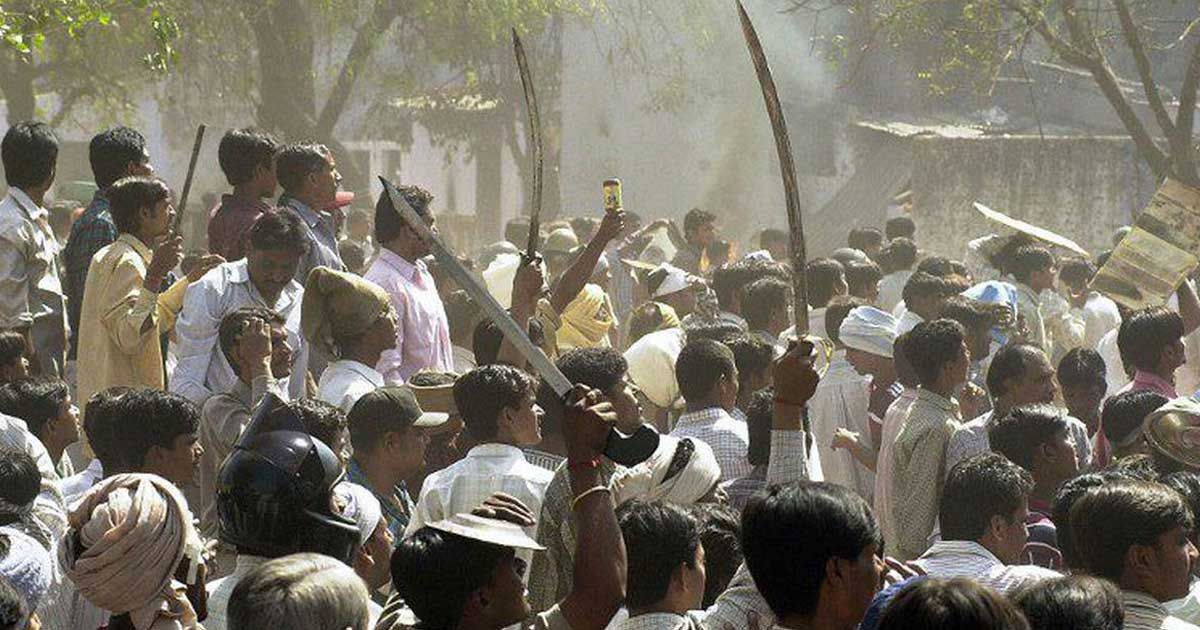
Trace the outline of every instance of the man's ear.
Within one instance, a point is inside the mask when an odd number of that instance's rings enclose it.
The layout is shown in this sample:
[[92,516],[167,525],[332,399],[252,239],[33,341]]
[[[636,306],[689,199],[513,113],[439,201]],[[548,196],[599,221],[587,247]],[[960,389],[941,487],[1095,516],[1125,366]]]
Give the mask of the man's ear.
[[1157,572],[1158,566],[1155,549],[1149,545],[1132,544],[1126,552],[1125,557],[1125,569],[1139,576],[1148,576]]

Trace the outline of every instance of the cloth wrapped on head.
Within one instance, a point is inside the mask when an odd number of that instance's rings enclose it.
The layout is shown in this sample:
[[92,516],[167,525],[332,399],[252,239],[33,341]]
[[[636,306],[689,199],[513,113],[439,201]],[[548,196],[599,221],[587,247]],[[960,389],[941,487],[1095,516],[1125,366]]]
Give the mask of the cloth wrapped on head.
[[342,515],[354,520],[359,530],[359,544],[364,546],[375,532],[382,516],[382,508],[380,502],[369,489],[357,484],[349,482],[343,482],[334,487],[334,492],[345,504],[342,510]]
[[612,480],[612,491],[617,505],[635,499],[651,502],[661,501],[684,505],[693,504],[708,495],[720,479],[720,466],[710,446],[702,440],[662,435],[658,448],[650,458],[636,466],[616,472]]
[[186,596],[186,587],[173,579],[185,552],[199,552],[201,544],[184,497],[175,486],[163,478],[149,474],[120,474],[103,480],[86,493],[68,516],[69,529],[58,547],[59,564],[81,594],[96,606],[117,615],[128,613],[131,621],[138,630],[168,628],[199,629],[195,611]]
[[563,351],[576,348],[609,347],[608,331],[614,326],[613,312],[607,295],[599,285],[587,284],[581,292],[570,302],[561,315],[561,325],[557,332],[558,348]]
[[850,311],[843,321],[838,331],[841,342],[849,348],[892,359],[898,325],[897,320],[890,314],[870,306],[859,306]]
[[313,269],[306,280],[301,308],[301,327],[306,339],[328,358],[339,358],[337,341],[353,337],[363,333],[391,308],[388,295],[381,287],[352,273],[338,271],[322,266]]

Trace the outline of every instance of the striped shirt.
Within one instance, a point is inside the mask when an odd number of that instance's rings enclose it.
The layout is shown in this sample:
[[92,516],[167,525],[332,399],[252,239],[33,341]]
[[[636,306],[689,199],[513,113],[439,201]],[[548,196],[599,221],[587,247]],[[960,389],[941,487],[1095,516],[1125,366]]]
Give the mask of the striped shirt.
[[1124,630],[1195,630],[1200,627],[1171,616],[1164,605],[1146,593],[1123,590],[1122,595],[1125,609]]
[[1003,594],[1029,582],[1059,577],[1059,573],[1042,567],[1030,565],[1005,565],[987,549],[975,541],[955,540],[943,540],[937,542],[917,560],[912,562],[930,576],[942,578],[966,577]]
[[739,422],[721,407],[710,407],[702,410],[688,412],[680,416],[679,420],[670,434],[675,437],[682,438],[688,437],[705,441],[712,449],[721,469],[721,483],[747,476],[752,472],[753,468],[748,459],[748,425],[744,422]]

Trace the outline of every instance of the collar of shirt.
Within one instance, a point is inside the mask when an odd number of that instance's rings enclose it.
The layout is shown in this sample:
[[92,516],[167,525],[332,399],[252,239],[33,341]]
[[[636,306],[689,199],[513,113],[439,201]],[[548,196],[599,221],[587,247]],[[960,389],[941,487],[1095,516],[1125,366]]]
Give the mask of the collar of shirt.
[[[293,279],[282,290],[275,305],[267,305],[261,294],[252,282],[248,269],[248,259],[244,258],[233,262],[224,263],[221,267],[225,270],[224,277],[230,284],[250,284],[251,294],[265,306],[278,313],[284,314],[289,310],[289,306],[298,299],[303,289],[299,282]],[[189,286],[189,291],[200,284]]]
[[1170,615],[1163,604],[1150,595],[1142,592],[1127,590],[1122,590],[1122,598],[1123,598],[1127,616],[1132,612],[1136,612],[1143,616],[1152,616],[1160,619],[1164,619]]
[[687,412],[681,415],[677,421],[676,427],[686,424],[709,424],[714,423],[725,418],[733,418],[726,410],[718,406],[714,406],[699,410]]
[[354,360],[346,359],[341,359],[330,365],[327,369],[338,369],[341,371],[350,372],[359,376],[368,381],[377,387],[383,387],[385,384],[385,379],[378,371],[370,366]]
[[[412,509],[412,500],[406,488],[406,484],[402,481],[392,488],[393,497],[388,497],[380,494],[372,485],[356,459],[352,457],[347,468],[347,480],[368,489],[380,502],[389,522],[401,521],[407,524],[409,517],[408,511]],[[403,508],[404,512],[397,510],[395,505],[397,501]]]
[[1135,372],[1131,385],[1131,390],[1149,390],[1157,392],[1169,398],[1174,398],[1178,397],[1174,384],[1156,374],[1138,369]]
[[323,219],[322,213],[315,211],[306,204],[295,198],[285,194],[280,197],[280,205],[289,207],[295,210],[308,226],[310,229],[322,223]]
[[916,562],[947,560],[951,557],[960,557],[967,556],[983,562],[989,566],[1005,566],[1002,562],[983,546],[974,541],[958,540],[938,540]]
[[957,402],[953,399],[949,399],[922,387],[918,391],[916,401],[924,401],[956,416],[960,416],[960,408]]
[[684,616],[672,613],[660,612],[654,612],[630,617],[616,627],[621,630],[668,629],[685,628],[688,620]]
[[418,259],[415,263],[407,260],[389,249],[385,247],[380,249],[377,260],[391,267],[401,276],[414,282],[426,269],[424,261]]
[[94,194],[92,200],[87,209],[89,211],[93,214],[108,213],[110,207],[110,203],[103,191],[97,190]]
[[32,222],[48,217],[48,211],[44,208],[36,203],[23,191],[15,187],[9,187],[8,193],[14,200],[17,206],[21,208]]
[[139,239],[130,233],[125,232],[118,235],[117,241],[126,243],[131,248],[148,264],[152,257],[153,253],[151,249]]
[[517,447],[512,445],[493,442],[478,445],[470,449],[466,455],[466,458],[489,458],[509,460],[516,459],[525,460],[523,452]]
[[1040,294],[1036,292],[1030,287],[1022,283],[1017,282],[1016,285],[1018,296],[1026,299],[1030,301],[1034,304],[1040,304]]

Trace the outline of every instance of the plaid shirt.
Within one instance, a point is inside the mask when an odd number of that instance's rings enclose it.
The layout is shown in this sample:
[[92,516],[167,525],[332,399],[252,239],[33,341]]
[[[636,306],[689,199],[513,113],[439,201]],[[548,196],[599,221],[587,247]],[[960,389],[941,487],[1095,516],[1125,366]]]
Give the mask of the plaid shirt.
[[96,252],[117,240],[118,233],[109,211],[109,202],[102,192],[97,191],[88,207],[72,226],[68,240],[63,252],[66,275],[65,286],[67,301],[68,320],[71,332],[71,340],[68,359],[76,359],[78,340],[78,335],[85,283],[92,258]]
[[892,450],[892,480],[889,494],[896,537],[896,556],[903,561],[917,558],[929,548],[929,538],[934,528],[944,485],[946,449],[952,434],[961,424],[961,414],[957,403],[921,387],[898,434]]
[[743,422],[739,422],[721,407],[710,407],[705,409],[684,413],[679,419],[671,433],[673,437],[683,438],[688,437],[702,440],[712,448],[721,469],[721,483],[747,476],[754,470],[747,458],[748,450],[748,426]]
[[1042,567],[1029,565],[1005,565],[984,547],[975,541],[957,540],[943,540],[936,543],[917,560],[912,563],[919,567],[929,576],[941,578],[966,577],[1003,594],[1027,583],[1045,579],[1060,577],[1059,573]]

